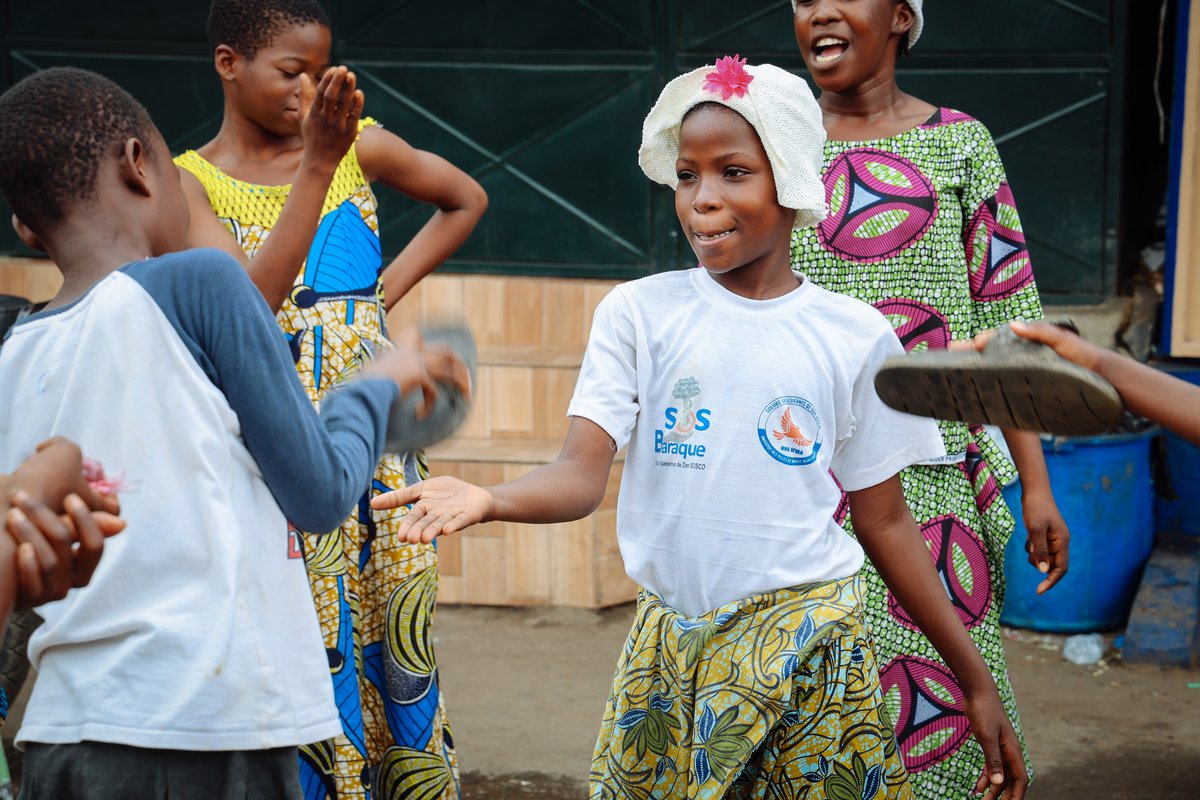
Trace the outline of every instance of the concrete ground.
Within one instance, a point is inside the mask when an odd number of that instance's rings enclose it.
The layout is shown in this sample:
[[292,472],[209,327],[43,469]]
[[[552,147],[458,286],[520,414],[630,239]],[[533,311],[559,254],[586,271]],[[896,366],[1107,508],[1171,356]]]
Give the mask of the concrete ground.
[[[436,627],[436,647],[463,773],[465,800],[565,800],[583,797],[587,767],[615,662],[632,618],[632,606],[597,613],[562,609],[503,609],[448,607],[440,609]],[[1141,665],[1124,665],[1111,649],[1106,661],[1086,668],[1061,659],[1062,637],[1010,631],[1006,647],[1028,742],[1038,776],[1027,797],[1036,799],[1099,798],[1106,800],[1195,800],[1200,797],[1200,671],[1169,670]]]

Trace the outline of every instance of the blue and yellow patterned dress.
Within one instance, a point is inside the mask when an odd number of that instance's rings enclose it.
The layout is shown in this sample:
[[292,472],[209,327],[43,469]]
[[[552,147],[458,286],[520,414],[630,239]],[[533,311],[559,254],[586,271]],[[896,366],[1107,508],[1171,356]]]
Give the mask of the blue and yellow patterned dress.
[[[441,694],[430,632],[438,581],[436,548],[432,545],[410,545],[395,538],[404,510],[373,511],[369,504],[371,497],[428,477],[423,453],[385,454],[375,473],[373,486],[336,535],[295,534],[296,547],[302,546],[326,647],[344,733],[336,739],[301,748],[300,769],[306,800],[405,796],[419,786],[418,796],[431,800],[458,796],[457,760]],[[315,407],[330,389],[355,374],[378,350],[392,347],[386,334],[376,199],[352,148],[335,172],[309,256],[276,318],[291,349],[298,373]],[[177,165],[194,175],[204,186],[213,209],[251,258],[271,233],[291,187],[255,185],[232,178],[192,150],[176,158]]]

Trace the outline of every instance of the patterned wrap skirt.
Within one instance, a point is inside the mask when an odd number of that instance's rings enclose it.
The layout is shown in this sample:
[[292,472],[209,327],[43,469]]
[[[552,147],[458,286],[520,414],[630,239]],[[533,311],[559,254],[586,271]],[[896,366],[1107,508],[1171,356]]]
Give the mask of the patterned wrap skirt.
[[875,658],[863,619],[862,583],[856,577],[782,590],[731,603],[698,617],[684,617],[648,591],[640,595],[635,621],[617,666],[590,771],[589,796],[592,800],[667,798],[815,800],[878,800],[913,797],[878,681]]

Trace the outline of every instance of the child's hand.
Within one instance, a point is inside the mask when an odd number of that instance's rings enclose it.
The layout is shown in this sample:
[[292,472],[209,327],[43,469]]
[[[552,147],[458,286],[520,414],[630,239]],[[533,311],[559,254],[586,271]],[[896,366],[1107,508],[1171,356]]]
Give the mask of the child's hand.
[[1054,324],[1042,321],[1033,323],[1014,321],[1010,325],[1013,331],[1022,337],[1048,345],[1061,357],[1094,371],[1098,369],[1101,360],[1107,351],[1085,340],[1075,333]]
[[1019,742],[993,686],[982,698],[967,699],[963,706],[970,722],[973,734],[983,750],[986,765],[975,787],[975,794],[984,793],[983,800],[997,800],[1007,791],[1006,800],[1020,800],[1024,797],[1028,782],[1028,775]]
[[300,105],[301,133],[304,143],[304,159],[312,158],[315,164],[335,169],[357,138],[359,122],[363,110],[364,98],[362,91],[356,89],[356,76],[343,65],[326,70],[315,87],[307,74],[301,76],[302,83]]
[[[8,492],[23,491],[58,513],[64,512],[63,499],[70,494],[76,494],[92,511],[103,511],[115,516],[121,512],[115,495],[103,495],[95,491],[88,483],[84,475],[83,458],[78,446],[62,437],[54,437],[40,444],[35,453],[19,466],[9,477]],[[0,504],[7,502],[9,497],[2,497]]]
[[1052,496],[1045,496],[1035,493],[1027,493],[1022,495],[1022,513],[1028,536],[1026,546],[1030,564],[1047,576],[1037,587],[1037,594],[1041,595],[1058,583],[1068,570],[1070,533],[1067,526]]
[[68,494],[62,501],[67,513],[61,517],[48,506],[22,491],[16,491],[5,520],[6,531],[18,544],[16,555],[18,585],[17,609],[31,608],[64,597],[70,589],[87,585],[101,557],[106,537],[119,533],[125,526],[124,520],[104,511],[92,511],[77,494]]
[[470,399],[470,374],[466,365],[447,347],[439,345],[433,346],[425,345],[416,329],[409,327],[397,338],[395,349],[382,353],[364,370],[362,374],[388,378],[397,383],[403,397],[414,388],[420,389],[424,397],[423,403],[417,412],[418,418],[422,418],[432,411],[439,384],[454,388],[466,398]]
[[372,499],[371,506],[376,509],[390,509],[412,504],[398,531],[399,538],[411,543],[430,543],[438,536],[457,532],[484,520],[492,511],[494,499],[490,491],[448,476],[440,476],[380,495]]

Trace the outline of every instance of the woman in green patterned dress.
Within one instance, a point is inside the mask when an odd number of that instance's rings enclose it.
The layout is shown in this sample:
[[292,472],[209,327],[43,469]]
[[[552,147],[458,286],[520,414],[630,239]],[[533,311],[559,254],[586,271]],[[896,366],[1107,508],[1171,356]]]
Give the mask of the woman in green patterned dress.
[[[803,58],[821,92],[819,101],[828,133],[824,177],[830,216],[817,227],[798,231],[793,240],[792,266],[821,286],[871,303],[889,318],[907,351],[939,348],[1015,319],[1038,319],[1042,310],[1020,221],[995,144],[984,125],[962,112],[934,106],[901,91],[895,80],[896,58],[914,44],[924,24],[921,0],[793,0],[795,33]],[[1000,634],[999,616],[1004,592],[1003,554],[1015,524],[999,490],[1016,476],[1013,465],[983,429],[942,421],[947,460],[913,466],[901,473],[906,499],[921,528],[956,611],[992,669],[1011,720],[1021,731]],[[867,612],[881,668],[881,680],[897,725],[898,740],[917,797],[944,800],[970,797],[984,765],[982,753],[970,737],[960,686],[873,569],[867,568]],[[1068,532],[1053,498],[1037,435],[1005,430],[1022,483],[1030,560],[1046,576],[1038,592],[1051,588],[1066,573]]]

